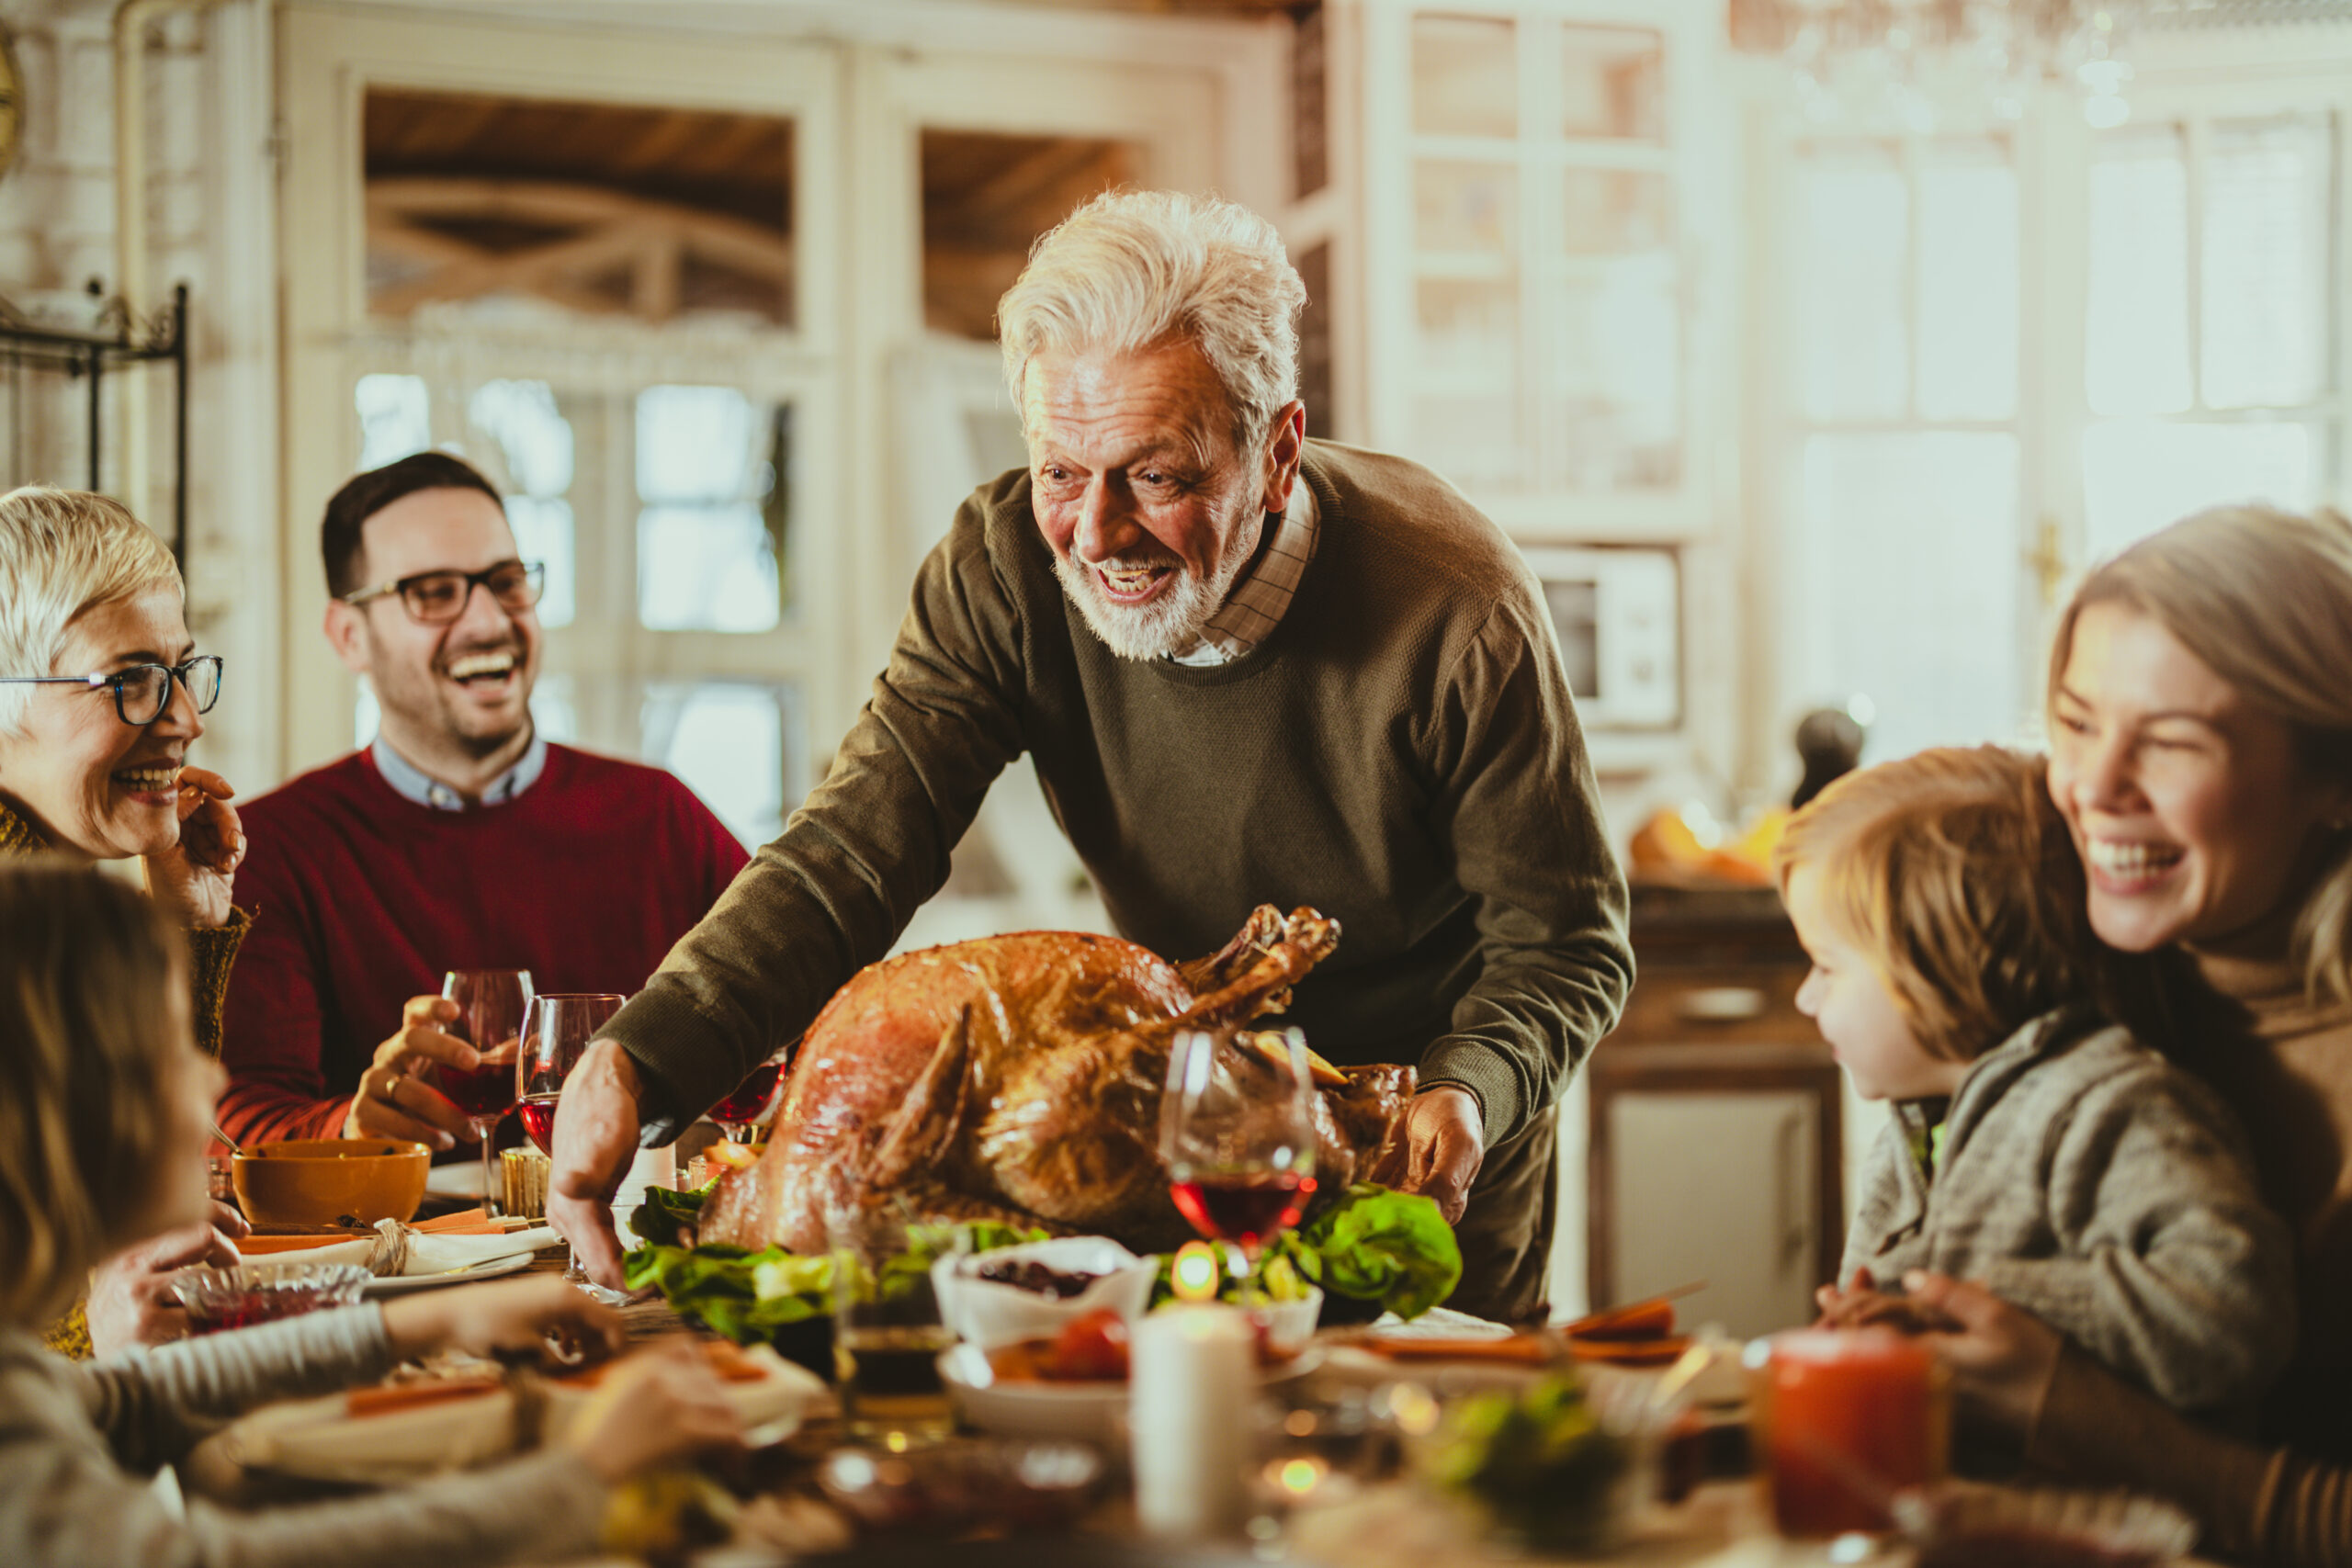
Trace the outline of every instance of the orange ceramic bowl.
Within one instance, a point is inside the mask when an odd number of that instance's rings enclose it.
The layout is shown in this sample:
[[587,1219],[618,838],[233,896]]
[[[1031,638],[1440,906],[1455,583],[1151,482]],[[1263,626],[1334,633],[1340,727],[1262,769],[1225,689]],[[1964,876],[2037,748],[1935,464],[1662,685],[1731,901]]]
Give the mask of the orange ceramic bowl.
[[425,1191],[431,1154],[424,1144],[390,1139],[279,1140],[240,1150],[232,1159],[233,1188],[245,1216],[256,1225],[328,1225],[348,1219],[368,1225],[386,1218],[406,1221],[413,1215]]

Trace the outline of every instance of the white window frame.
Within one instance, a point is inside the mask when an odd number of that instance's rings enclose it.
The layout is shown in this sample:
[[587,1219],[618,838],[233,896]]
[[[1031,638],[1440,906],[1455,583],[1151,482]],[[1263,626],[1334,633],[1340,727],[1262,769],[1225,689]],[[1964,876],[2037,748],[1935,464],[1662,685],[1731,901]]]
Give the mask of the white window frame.
[[[2088,250],[2086,198],[2094,141],[2075,93],[2052,87],[2035,95],[2020,122],[1939,128],[1955,134],[2000,130],[2014,138],[2019,195],[2019,487],[2016,573],[2019,635],[2014,739],[2038,737],[2049,638],[2067,589],[2087,564],[2082,440],[2101,419],[2088,406],[2085,367]],[[1755,62],[1747,69],[1751,247],[1760,265],[1748,311],[1750,488],[1758,507],[1753,588],[1763,609],[1749,648],[1762,676],[1752,687],[1771,698],[1748,709],[1741,750],[1750,788],[1767,792],[1780,784],[1787,730],[1799,712],[1831,694],[1800,688],[1779,651],[1799,591],[1771,563],[1788,558],[1802,528],[1800,461],[1806,435],[1838,424],[1804,416],[1788,321],[1790,226],[1800,145],[1838,130],[1803,123],[1788,108],[1776,64]],[[2335,129],[2333,381],[2316,402],[2300,408],[2333,423],[2334,442],[2320,457],[2320,502],[2342,505],[2352,454],[2352,28],[2309,27],[2148,34],[2131,40],[2132,124],[2189,123],[2193,250],[2204,127],[2220,118],[2269,118],[2301,111],[2332,113]],[[2270,417],[2270,411],[2214,411],[2199,408],[2161,420],[2236,422]],[[2203,353],[2196,320],[2198,256],[2190,256],[2192,365]],[[1968,422],[1936,422],[1935,428],[1965,428]]]

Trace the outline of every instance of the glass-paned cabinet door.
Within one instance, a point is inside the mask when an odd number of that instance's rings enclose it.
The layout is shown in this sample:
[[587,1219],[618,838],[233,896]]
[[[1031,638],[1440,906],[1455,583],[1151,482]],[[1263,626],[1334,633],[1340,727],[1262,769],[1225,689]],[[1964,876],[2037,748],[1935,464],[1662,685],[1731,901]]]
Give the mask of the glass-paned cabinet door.
[[1685,146],[1669,86],[1697,9],[1682,5],[1459,6],[1447,0],[1373,6],[1366,97],[1373,148],[1367,198],[1373,235],[1375,440],[1430,462],[1509,524],[1576,512],[1576,503],[1670,502],[1690,491],[1691,296],[1686,231]]

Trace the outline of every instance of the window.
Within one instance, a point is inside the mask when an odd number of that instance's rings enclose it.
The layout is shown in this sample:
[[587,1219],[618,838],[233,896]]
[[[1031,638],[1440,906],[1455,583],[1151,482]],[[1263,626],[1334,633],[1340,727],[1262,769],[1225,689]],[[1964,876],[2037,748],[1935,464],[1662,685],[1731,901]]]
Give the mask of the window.
[[2082,435],[2084,540],[2088,557],[2105,556],[2201,505],[2256,498],[2305,507],[2333,494],[2342,431],[2330,361],[2336,332],[2330,277],[2335,248],[2336,127],[2332,113],[2310,113],[2254,118],[2197,117],[2108,132],[2096,139],[2089,171],[2086,397],[2092,420]]
[[[548,568],[539,616],[548,637],[532,712],[547,739],[636,757],[676,772],[748,846],[772,839],[809,785],[812,762],[806,700],[813,657],[790,604],[795,397],[723,384],[576,387],[512,376],[451,385],[416,373],[372,372],[356,378],[353,405],[366,455],[380,463],[440,443],[475,463],[502,489],[520,554]],[[376,701],[362,682],[354,716],[356,742],[368,744],[379,723]],[[435,424],[435,409],[462,411],[447,429]]]
[[2352,74],[2273,75],[2241,86],[2201,70],[2193,87],[2134,89],[2131,121],[2102,131],[2049,119],[2075,107],[2055,94],[2004,135],[1792,140],[1780,154],[1787,198],[1776,221],[1786,329],[1776,374],[1781,402],[1768,456],[1781,514],[1781,716],[1862,694],[1878,714],[1868,754],[1877,760],[1938,743],[2015,739],[2037,727],[2043,644],[2067,575],[2204,505],[2256,500],[2305,509],[2338,495],[2344,439],[2338,308],[2344,199],[2340,141]]
[[[1814,142],[1795,158],[1796,224],[1789,241],[1795,355],[1789,654],[1791,687],[1804,703],[1867,696],[1881,716],[1872,749],[1880,756],[2010,731],[2018,671],[2016,580],[2020,487],[2018,180],[2007,140],[1949,137],[1932,141]],[[1919,637],[1921,627],[1969,627],[1968,637]]]

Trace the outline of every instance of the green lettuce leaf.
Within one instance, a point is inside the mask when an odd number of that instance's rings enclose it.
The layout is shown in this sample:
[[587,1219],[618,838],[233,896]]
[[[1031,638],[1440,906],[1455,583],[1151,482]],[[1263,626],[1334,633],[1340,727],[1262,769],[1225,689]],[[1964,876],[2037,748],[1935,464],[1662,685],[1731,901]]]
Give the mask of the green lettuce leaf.
[[1376,1303],[1406,1320],[1417,1317],[1447,1299],[1459,1280],[1463,1268],[1458,1243],[1433,1200],[1422,1195],[1400,1193],[1371,1183],[1352,1186],[1340,1201],[1306,1225],[1297,1235],[1297,1251],[1312,1255],[1317,1264],[1311,1273],[1328,1292]]
[[[709,1188],[698,1192],[681,1193],[651,1189],[630,1222],[648,1243],[624,1256],[625,1278],[631,1289],[655,1288],[674,1310],[739,1344],[771,1342],[779,1329],[831,1313],[836,1278],[832,1257],[796,1255],[775,1247],[756,1252],[713,1243],[684,1248],[673,1241],[694,1223]],[[878,1287],[887,1294],[910,1288],[936,1256],[963,1243],[978,1252],[1046,1237],[1046,1234],[992,1223],[963,1227],[945,1225],[910,1227],[914,1247],[885,1266],[878,1282],[862,1269],[849,1288],[867,1294]],[[652,1241],[656,1234],[669,1234],[671,1243]]]
[[674,1248],[680,1243],[683,1233],[698,1223],[700,1210],[717,1184],[715,1180],[691,1192],[648,1186],[644,1192],[645,1201],[631,1213],[628,1223],[641,1243]]

